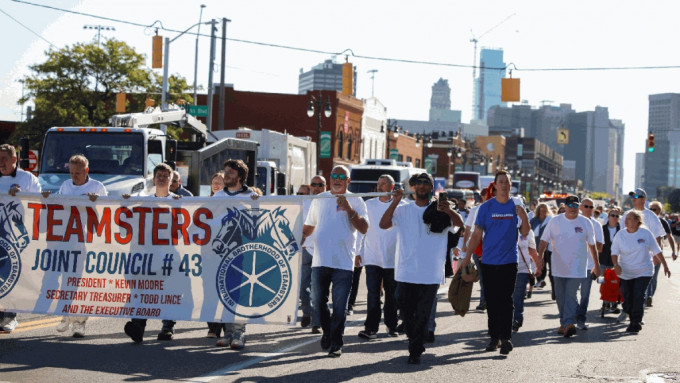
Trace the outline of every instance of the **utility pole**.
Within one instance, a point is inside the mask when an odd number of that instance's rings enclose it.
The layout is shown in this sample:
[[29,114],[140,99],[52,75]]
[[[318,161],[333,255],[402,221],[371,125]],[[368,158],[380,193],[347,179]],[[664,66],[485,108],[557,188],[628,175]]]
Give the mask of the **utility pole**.
[[195,50],[195,63],[194,72],[193,91],[194,89],[193,95],[194,105],[197,105],[197,75],[198,53],[199,42],[200,30],[200,25],[202,20],[202,16],[203,10],[207,5],[201,4],[200,6],[200,10],[198,26],[198,30],[196,35]]
[[216,27],[215,26],[217,22],[215,19],[212,19],[209,24],[211,25],[211,38],[210,57],[209,62],[208,99],[208,109],[207,124],[208,130],[212,131],[213,129],[212,123],[213,117],[212,118],[213,104],[214,87],[213,80],[214,64],[215,56],[215,47],[216,43],[215,38]]
[[224,96],[226,57],[226,41],[227,23],[231,21],[226,18],[222,18],[222,38],[221,55],[221,59],[220,90],[219,97],[218,130],[222,130],[225,129],[225,113]]
[[374,85],[375,73],[379,71],[376,69],[372,69],[366,72],[370,74],[371,74],[372,89],[371,96],[372,97],[374,97]]

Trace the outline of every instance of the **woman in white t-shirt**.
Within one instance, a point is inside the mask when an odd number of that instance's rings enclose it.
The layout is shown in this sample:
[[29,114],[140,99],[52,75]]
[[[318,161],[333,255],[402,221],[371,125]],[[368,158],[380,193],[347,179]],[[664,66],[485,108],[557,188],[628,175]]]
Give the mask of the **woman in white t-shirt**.
[[630,324],[625,331],[636,333],[640,331],[644,312],[645,293],[654,271],[653,261],[650,252],[661,262],[664,268],[664,272],[669,278],[671,274],[660,248],[653,234],[646,228],[641,226],[644,221],[639,211],[631,210],[625,217],[625,229],[618,232],[613,241],[611,250],[614,269],[621,280],[621,287],[623,298],[623,309],[630,317]]
[[514,308],[513,331],[518,331],[523,324],[524,305],[524,301],[527,291],[527,285],[529,284],[532,274],[536,273],[536,277],[540,276],[541,270],[536,270],[536,264],[539,263],[536,247],[535,234],[531,229],[527,236],[519,235],[518,246],[519,250],[518,269],[513,297]]

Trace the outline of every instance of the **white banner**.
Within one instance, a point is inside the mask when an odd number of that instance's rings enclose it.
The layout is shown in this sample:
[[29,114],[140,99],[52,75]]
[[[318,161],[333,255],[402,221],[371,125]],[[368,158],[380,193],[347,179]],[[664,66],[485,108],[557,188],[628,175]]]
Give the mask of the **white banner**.
[[302,199],[294,197],[249,199],[193,198],[173,199],[100,197],[95,203],[86,198],[54,195],[44,198],[37,194],[25,194],[20,197],[0,196],[0,309],[10,311],[83,316],[128,317],[223,322],[294,324],[297,316],[300,261],[299,243],[302,236]]

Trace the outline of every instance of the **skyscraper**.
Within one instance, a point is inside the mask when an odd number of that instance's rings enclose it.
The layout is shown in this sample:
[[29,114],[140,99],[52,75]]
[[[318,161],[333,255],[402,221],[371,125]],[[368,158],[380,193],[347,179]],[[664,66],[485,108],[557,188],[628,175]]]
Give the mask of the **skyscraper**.
[[[334,90],[342,92],[343,88],[343,64],[334,63],[332,60],[325,60],[324,63],[315,66],[305,73],[300,68],[298,94],[304,94],[310,90]],[[353,83],[352,95],[356,97],[356,84],[357,74],[355,65],[353,73],[354,80]]]
[[680,94],[668,93],[664,94],[649,95],[649,110],[648,133],[655,135],[655,151],[651,153],[646,150],[644,164],[644,188],[650,199],[657,198],[657,188],[663,186],[680,187]]
[[431,105],[429,115],[429,121],[440,121],[457,123],[461,121],[461,112],[457,110],[451,110],[451,88],[450,88],[447,80],[440,78],[432,87]]
[[501,100],[501,79],[505,77],[505,69],[506,65],[503,61],[503,49],[494,49],[482,48],[480,53],[479,76],[476,81],[475,108],[475,112],[474,119],[486,121],[486,114],[488,109],[497,105],[505,105]]

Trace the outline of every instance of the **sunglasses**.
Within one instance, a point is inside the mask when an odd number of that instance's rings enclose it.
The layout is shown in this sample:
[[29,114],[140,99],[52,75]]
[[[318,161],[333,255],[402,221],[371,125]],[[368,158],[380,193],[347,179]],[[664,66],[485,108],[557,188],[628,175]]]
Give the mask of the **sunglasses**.
[[589,209],[591,209],[595,206],[589,205],[583,205],[584,208]]
[[621,216],[617,215],[609,215],[610,218],[618,218]]
[[577,203],[570,203],[566,205],[567,207],[572,208],[578,208],[580,205]]
[[323,187],[326,185],[323,183],[311,183],[310,185],[313,187]]
[[650,209],[651,211],[656,212],[661,211],[657,208],[654,208]]
[[430,180],[419,179],[414,182],[415,185],[420,185],[425,184],[429,185],[432,184],[428,181]]
[[174,183],[172,184],[177,183],[180,181],[176,180],[172,180],[171,183]]
[[331,179],[335,180],[336,179],[345,180],[349,177],[347,175],[343,174],[331,174]]
[[639,195],[635,195],[631,197],[634,199],[646,198],[643,196]]

